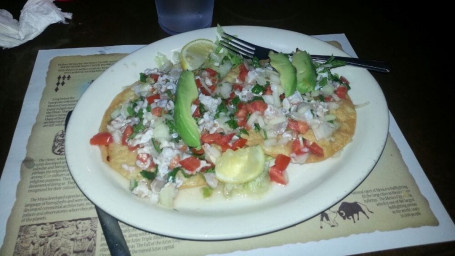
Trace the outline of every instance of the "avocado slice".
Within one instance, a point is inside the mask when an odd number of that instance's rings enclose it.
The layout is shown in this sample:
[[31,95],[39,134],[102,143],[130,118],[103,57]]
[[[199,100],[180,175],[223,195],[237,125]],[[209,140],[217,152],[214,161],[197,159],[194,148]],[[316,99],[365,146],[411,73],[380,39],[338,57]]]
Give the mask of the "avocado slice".
[[315,86],[316,86],[317,74],[310,55],[305,51],[297,50],[293,55],[292,64],[296,69],[296,78],[297,80],[296,85],[296,89],[302,94],[306,93],[310,91],[314,90]]
[[271,66],[277,70],[280,75],[280,80],[285,92],[285,96],[288,97],[294,93],[296,89],[296,70],[290,61],[287,55],[280,53],[276,53],[271,51],[269,54],[270,62]]
[[191,147],[199,148],[201,147],[200,138],[200,133],[196,121],[192,116],[191,109],[191,105],[194,100],[197,99],[198,95],[197,84],[196,86],[194,75],[191,71],[183,71],[180,76],[177,86],[176,95],[174,110],[174,117],[176,129],[177,132],[186,144]]

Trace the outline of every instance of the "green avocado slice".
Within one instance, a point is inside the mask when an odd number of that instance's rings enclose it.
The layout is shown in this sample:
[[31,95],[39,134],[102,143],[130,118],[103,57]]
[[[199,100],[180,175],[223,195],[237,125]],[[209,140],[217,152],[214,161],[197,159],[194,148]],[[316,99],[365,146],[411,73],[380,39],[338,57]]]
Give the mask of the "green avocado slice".
[[269,54],[270,62],[271,66],[277,70],[280,75],[280,80],[282,85],[284,89],[285,95],[287,97],[291,96],[295,92],[296,88],[296,70],[290,61],[287,55],[282,53],[278,53],[270,52]]
[[197,84],[196,86],[194,75],[191,71],[183,71],[180,76],[177,86],[176,95],[176,99],[174,109],[174,118],[177,132],[186,144],[191,147],[197,148],[201,148],[200,137],[200,133],[196,121],[192,116],[191,109],[191,105],[194,100],[197,99],[198,95]]
[[317,77],[316,70],[314,66],[310,55],[305,51],[297,50],[293,55],[292,64],[296,69],[296,89],[302,94],[306,93],[310,91],[313,91],[316,85]]

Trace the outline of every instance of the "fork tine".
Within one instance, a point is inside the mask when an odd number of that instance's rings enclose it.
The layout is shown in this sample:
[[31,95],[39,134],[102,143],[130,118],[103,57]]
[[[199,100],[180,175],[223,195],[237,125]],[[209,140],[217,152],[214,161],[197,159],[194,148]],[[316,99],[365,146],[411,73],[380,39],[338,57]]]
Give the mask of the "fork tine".
[[254,56],[254,52],[249,51],[246,49],[240,47],[242,46],[235,46],[239,44],[234,45],[234,43],[229,41],[224,41],[224,39],[220,41],[219,41],[222,46],[231,51],[237,54],[241,55],[246,58],[252,59]]
[[253,47],[252,49],[249,47],[242,44],[236,42],[236,41],[229,39],[228,40],[225,36],[224,38],[222,37],[225,41],[227,43],[237,49],[239,49],[243,51],[247,52],[253,55],[254,55],[255,50]]
[[226,40],[234,43],[238,45],[240,45],[254,51],[256,47],[257,46],[253,44],[238,38],[238,37],[233,36],[224,32],[223,33],[222,37],[226,39]]
[[228,38],[229,41],[233,41],[239,43],[244,46],[252,50],[255,50],[256,47],[257,46],[251,43],[234,36],[224,32],[223,33],[227,39]]

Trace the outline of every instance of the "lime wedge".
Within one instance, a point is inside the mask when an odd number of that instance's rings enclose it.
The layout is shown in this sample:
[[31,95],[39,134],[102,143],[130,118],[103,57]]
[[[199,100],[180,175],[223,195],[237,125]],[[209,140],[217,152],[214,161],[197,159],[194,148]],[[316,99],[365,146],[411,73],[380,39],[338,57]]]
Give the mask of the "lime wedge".
[[218,180],[227,183],[232,183],[236,184],[245,183],[255,179],[264,171],[265,167],[265,155],[261,146],[253,146],[239,149],[235,151],[229,149],[222,154],[220,158],[216,162],[215,169],[215,173]]
[[182,49],[179,56],[181,64],[183,70],[188,70],[192,71],[202,66],[205,61],[210,53],[214,51],[216,45],[211,41],[207,39],[196,39],[186,44]]

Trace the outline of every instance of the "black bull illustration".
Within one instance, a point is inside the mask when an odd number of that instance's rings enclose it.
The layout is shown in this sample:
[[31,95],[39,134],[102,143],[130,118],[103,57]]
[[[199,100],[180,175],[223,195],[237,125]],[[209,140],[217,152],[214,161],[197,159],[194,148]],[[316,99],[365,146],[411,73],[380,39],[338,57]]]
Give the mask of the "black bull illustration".
[[372,213],[374,212],[370,211],[366,205],[356,202],[342,202],[337,212],[344,220],[353,218],[352,219],[355,224],[355,213],[357,216],[357,220],[359,220],[359,213],[363,213],[369,220],[369,217],[365,211],[364,208],[369,212]]
[[369,220],[369,217],[366,212],[373,213],[367,206],[361,203],[357,202],[342,202],[339,207],[337,211],[328,210],[321,213],[320,216],[320,221],[321,225],[320,227],[322,230],[322,223],[327,223],[331,227],[335,227],[339,225],[336,221],[336,217],[339,215],[344,220],[348,220],[352,219],[354,224],[356,221],[356,217],[358,222],[360,218],[360,213],[363,213]]

